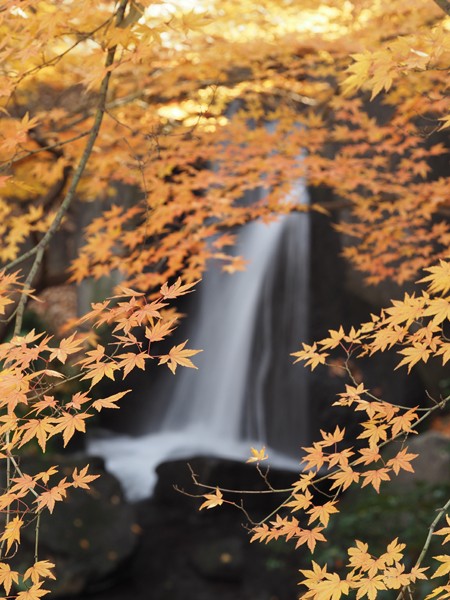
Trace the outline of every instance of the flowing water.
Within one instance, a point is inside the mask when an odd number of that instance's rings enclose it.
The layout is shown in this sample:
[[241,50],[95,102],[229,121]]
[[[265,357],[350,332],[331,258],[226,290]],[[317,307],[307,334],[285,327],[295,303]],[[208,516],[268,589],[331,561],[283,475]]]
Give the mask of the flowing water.
[[[211,264],[196,295],[196,307],[188,317],[188,347],[204,350],[193,358],[198,370],[179,367],[169,385],[159,385],[158,395],[164,406],[157,430],[149,417],[146,433],[139,435],[98,434],[88,441],[88,453],[104,457],[108,469],[121,479],[128,498],[137,499],[150,495],[155,482],[155,467],[165,460],[200,455],[214,455],[245,460],[250,454],[250,447],[266,445],[272,466],[299,468],[299,447],[308,443],[309,422],[306,371],[300,366],[293,366],[289,354],[297,349],[300,341],[307,339],[309,238],[309,219],[307,214],[293,213],[268,224],[258,221],[240,227],[235,252],[248,261],[247,270],[230,275],[220,270],[220,264]],[[307,203],[307,193],[303,181],[294,183],[288,202]]]

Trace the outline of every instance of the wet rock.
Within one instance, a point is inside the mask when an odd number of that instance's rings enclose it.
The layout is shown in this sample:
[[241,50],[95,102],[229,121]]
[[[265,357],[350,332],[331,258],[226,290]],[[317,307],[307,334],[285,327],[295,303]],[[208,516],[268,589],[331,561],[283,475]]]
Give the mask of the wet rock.
[[194,569],[203,577],[207,579],[233,582],[242,580],[244,573],[244,555],[243,540],[234,537],[230,538],[224,538],[200,543],[193,551],[190,557],[190,562]]
[[[139,529],[136,523],[135,509],[125,501],[120,485],[116,478],[105,471],[102,461],[90,458],[90,473],[101,474],[100,478],[90,484],[90,490],[70,489],[65,501],[56,503],[53,514],[43,510],[39,530],[39,560],[47,559],[56,564],[56,581],[45,585],[52,591],[54,596],[70,596],[78,594],[82,591],[105,585],[114,578],[118,568],[131,556],[136,547]],[[23,471],[31,473],[44,470],[57,463],[63,475],[70,475],[75,467],[81,470],[88,462],[86,458],[52,456],[51,461],[22,460]],[[19,554],[21,564],[32,564],[34,547],[35,533],[34,527],[30,526],[23,530],[23,540]]]

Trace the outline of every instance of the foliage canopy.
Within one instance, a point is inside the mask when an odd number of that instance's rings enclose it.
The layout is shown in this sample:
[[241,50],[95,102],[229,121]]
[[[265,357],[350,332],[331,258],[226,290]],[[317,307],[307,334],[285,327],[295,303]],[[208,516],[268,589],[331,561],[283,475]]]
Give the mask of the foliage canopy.
[[[309,207],[324,212],[338,206],[347,215],[336,227],[352,241],[343,253],[372,285],[388,279],[401,283],[423,277],[427,290],[407,295],[357,330],[334,330],[326,340],[305,345],[294,355],[314,368],[336,351],[344,352],[344,368],[351,380],[337,402],[365,413],[358,451],[345,444],[345,431],[323,432],[322,439],[305,450],[306,468],[281,507],[307,514],[302,522],[295,516],[272,515],[254,528],[254,539],[290,538],[314,551],[337,507],[338,492],[354,485],[379,487],[400,469],[411,470],[414,456],[404,447],[385,463],[378,450],[390,440],[408,437],[422,420],[446,403],[449,398],[437,399],[432,407],[409,409],[386,403],[352,378],[349,358],[397,348],[407,370],[435,355],[448,362],[450,346],[443,329],[450,316],[450,283],[447,178],[432,168],[447,151],[443,142],[450,118],[446,79],[450,55],[450,8],[447,0],[327,0],[322,3],[292,0],[140,1],[5,0],[0,6],[0,222],[1,248],[0,311],[4,318],[4,339],[0,345],[1,373],[0,459],[4,463],[5,482],[0,499],[4,519],[1,543],[0,581],[7,596],[35,600],[45,595],[44,580],[52,577],[51,564],[35,555],[35,563],[20,573],[11,569],[9,559],[20,542],[21,528],[55,506],[71,487],[87,487],[94,477],[85,469],[62,478],[55,467],[32,476],[22,471],[16,453],[36,441],[44,452],[49,439],[61,434],[65,446],[95,412],[116,407],[125,392],[98,399],[95,388],[105,377],[114,380],[155,359],[175,372],[178,366],[195,367],[191,359],[198,351],[180,344],[163,354],[158,345],[176,328],[178,316],[170,301],[191,291],[212,257],[231,273],[244,267],[244,261],[225,252],[234,241],[229,229],[255,218],[266,219],[306,207],[286,202],[292,180],[305,176],[310,186],[322,186],[338,199]],[[417,580],[426,577],[421,556],[408,571],[402,563],[404,544],[393,539],[379,558],[371,555],[366,544],[358,540],[349,550],[348,572],[343,576],[315,563],[302,573],[308,599],[335,600],[355,589],[357,597],[375,598],[380,590],[393,589],[402,594]],[[98,303],[61,337],[22,329],[25,306],[34,292],[56,283],[113,276],[121,281],[110,297]],[[323,476],[331,481],[331,499],[314,506],[311,491]],[[63,266],[70,261],[70,272],[52,267],[61,230],[68,241]],[[112,343],[103,346],[85,327],[108,324],[113,329]],[[205,494],[204,509],[229,502],[218,487]],[[431,577],[449,576],[450,556],[441,554]],[[248,205],[240,201],[247,190],[266,188],[261,201]],[[87,380],[88,391],[61,394],[69,380]],[[450,587],[444,582],[429,597],[449,598]],[[79,245],[79,226],[88,211],[93,215]],[[265,460],[264,450],[252,449],[252,462]],[[449,506],[448,502],[431,526],[428,538]],[[449,542],[448,526],[435,532]],[[138,340],[137,328],[144,329],[145,343]]]

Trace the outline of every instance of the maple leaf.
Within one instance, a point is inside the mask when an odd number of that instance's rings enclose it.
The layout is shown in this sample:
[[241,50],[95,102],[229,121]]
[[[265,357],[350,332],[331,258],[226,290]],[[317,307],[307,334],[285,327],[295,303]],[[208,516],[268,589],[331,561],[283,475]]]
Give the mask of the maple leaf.
[[399,355],[400,354],[406,355],[396,367],[396,369],[404,365],[408,365],[408,373],[410,372],[412,367],[419,361],[427,362],[430,356],[431,352],[430,347],[425,343],[416,343],[412,346],[399,351]]
[[361,486],[361,488],[371,484],[374,488],[379,494],[379,488],[382,481],[386,481],[390,480],[389,472],[389,468],[383,468],[376,470],[371,470],[361,474],[364,480]]
[[442,355],[442,362],[444,366],[450,358],[450,342],[442,342],[440,348],[436,351],[436,355]]
[[377,562],[389,566],[400,561],[403,557],[402,549],[403,551],[406,546],[404,543],[398,543],[398,538],[395,538],[387,547],[386,553],[382,554]]
[[6,594],[9,595],[11,589],[12,583],[18,583],[19,575],[18,571],[12,571],[10,565],[4,562],[0,562],[0,584],[3,585]]
[[340,488],[342,486],[343,490],[347,489],[353,483],[359,481],[360,474],[355,471],[349,467],[342,467],[339,471],[330,475],[330,479],[334,479],[334,483],[331,485],[330,489]]
[[285,503],[284,506],[291,508],[291,512],[295,512],[298,510],[303,510],[307,508],[311,505],[313,497],[311,493],[307,488],[304,494],[293,494],[293,500]]
[[88,366],[88,372],[80,379],[92,379],[91,384],[91,388],[103,379],[105,376],[114,381],[114,372],[120,367],[116,364],[111,362],[97,362]]
[[6,541],[7,548],[8,553],[13,543],[20,544],[20,532],[21,528],[24,523],[22,519],[18,517],[14,517],[9,523],[7,523],[4,531],[0,539],[1,542]]
[[450,320],[450,302],[448,298],[432,298],[429,302],[423,313],[424,316],[433,316],[432,322],[437,325],[441,323],[446,320]]
[[35,488],[36,484],[35,478],[28,474],[24,474],[20,477],[13,478],[14,485],[9,489],[9,494],[15,494],[19,497],[26,495],[29,491]]
[[310,516],[308,523],[309,525],[316,520],[319,520],[324,527],[327,527],[329,520],[331,514],[340,512],[335,505],[337,501],[330,501],[320,506],[314,507],[308,510],[307,512]]
[[266,451],[265,446],[263,446],[260,451],[252,447],[251,452],[252,456],[246,461],[248,463],[264,461],[264,460],[268,459],[268,456],[265,451]]
[[300,361],[306,361],[304,366],[311,366],[311,370],[315,369],[317,365],[321,364],[325,364],[328,353],[319,353],[317,350],[317,346],[316,342],[311,345],[302,342],[303,349],[290,355],[296,357],[294,364]]
[[450,541],[450,519],[448,515],[445,515],[447,523],[449,527],[442,528],[439,530],[434,532],[434,535],[444,535],[446,536],[442,543],[446,543]]
[[150,358],[148,354],[144,352],[138,354],[131,352],[123,354],[117,356],[118,359],[122,359],[118,364],[118,368],[123,368],[123,379],[136,367],[142,370],[145,370],[145,360]]
[[355,546],[351,547],[347,550],[349,557],[349,565],[356,569],[361,569],[365,571],[372,569],[375,562],[372,556],[368,551],[368,544],[355,539]]
[[396,456],[392,458],[387,461],[386,465],[394,470],[395,474],[399,473],[400,469],[411,472],[415,472],[410,462],[419,455],[415,454],[407,453],[407,448],[405,448],[398,452]]
[[20,445],[19,443],[19,448],[21,447],[32,439],[36,437],[43,452],[45,452],[47,439],[54,431],[54,426],[49,418],[45,417],[41,419],[29,419],[22,427],[23,436]]
[[37,505],[37,509],[41,510],[46,507],[51,514],[53,512],[56,501],[62,501],[66,497],[67,493],[67,489],[71,484],[67,483],[64,477],[59,483],[59,484],[40,494],[34,501]]
[[74,354],[80,351],[84,347],[80,344],[85,338],[80,339],[80,338],[75,339],[75,332],[70,337],[62,339],[57,349],[53,349],[49,357],[50,362],[56,358],[64,364],[70,354]]
[[304,575],[305,579],[301,583],[307,587],[311,589],[315,589],[318,583],[323,580],[327,572],[327,567],[326,565],[322,567],[314,561],[312,561],[313,570],[299,570]]
[[176,319],[172,319],[167,321],[158,320],[152,327],[145,327],[145,337],[152,342],[160,341],[166,338],[174,329],[174,324],[176,321]]
[[252,529],[253,535],[251,538],[250,542],[257,541],[264,542],[262,541],[268,542],[271,534],[271,531],[269,527],[266,523],[263,523],[263,524]]
[[51,466],[48,470],[38,473],[35,478],[37,479],[41,479],[44,484],[47,484],[51,476],[52,476],[58,473],[58,468],[55,466]]
[[110,396],[106,397],[108,398],[99,399],[93,402],[92,407],[99,412],[105,408],[117,409],[120,407],[115,403],[132,390],[126,390]]
[[325,527],[316,527],[310,530],[308,529],[302,529],[298,532],[296,536],[298,540],[296,544],[296,548],[306,543],[312,554],[313,553],[317,542],[320,541],[326,541],[326,539],[321,532]]
[[54,433],[63,432],[64,447],[65,447],[76,431],[85,432],[85,420],[93,415],[87,414],[77,414],[73,415],[64,411],[62,416],[54,419],[55,426],[54,429]]
[[450,289],[450,261],[445,261],[441,259],[438,266],[429,267],[424,270],[432,274],[420,279],[419,282],[428,282],[428,291],[431,293],[439,293],[446,294]]
[[19,592],[17,596],[17,600],[39,600],[43,596],[51,592],[41,588],[42,583],[38,583],[32,585],[28,590]]
[[345,428],[340,429],[337,425],[333,433],[324,432],[323,430],[319,430],[325,443],[323,443],[324,447],[331,446],[337,444],[343,440],[345,435]]
[[383,575],[373,575],[362,579],[354,583],[355,587],[358,589],[356,597],[358,599],[367,596],[370,600],[374,600],[378,594],[378,590],[385,590],[387,589],[383,579]]
[[413,432],[411,425],[418,419],[417,413],[415,408],[414,408],[407,411],[402,415],[394,417],[391,421],[392,431],[392,436],[394,437],[402,431],[409,433]]
[[339,600],[342,595],[349,595],[349,584],[347,580],[341,579],[337,573],[325,573],[323,579],[316,584],[309,587],[315,592],[314,597],[321,600]]
[[204,508],[209,509],[222,505],[224,501],[223,496],[218,486],[213,494],[206,494],[202,497],[206,498],[205,502],[198,508],[201,510]]
[[318,342],[324,349],[332,349],[337,347],[345,337],[345,333],[342,326],[337,330],[329,330],[330,337],[322,340]]
[[191,368],[198,369],[192,362],[189,357],[197,354],[203,350],[199,350],[183,349],[188,340],[176,346],[172,347],[168,354],[160,356],[159,365],[166,364],[173,374],[175,374],[177,366],[179,365]]
[[24,574],[24,579],[31,579],[32,583],[36,584],[42,579],[49,578],[54,580],[56,578],[51,571],[55,566],[55,565],[47,560],[42,560],[34,563],[34,565],[26,570]]
[[440,577],[444,575],[446,575],[450,573],[450,555],[440,555],[432,557],[436,560],[437,560],[442,563],[438,568],[434,574],[433,573],[432,578]]
[[175,283],[170,286],[169,287],[168,283],[164,283],[160,290],[160,294],[166,299],[173,299],[191,292],[194,290],[192,288],[200,282],[200,280],[198,280],[188,284],[182,285],[182,281],[181,278],[178,278]]
[[100,477],[99,475],[87,475],[87,471],[89,467],[89,464],[82,468],[78,474],[78,468],[75,468],[72,474],[73,482],[73,487],[75,488],[79,487],[80,488],[89,489],[88,483],[92,482]]

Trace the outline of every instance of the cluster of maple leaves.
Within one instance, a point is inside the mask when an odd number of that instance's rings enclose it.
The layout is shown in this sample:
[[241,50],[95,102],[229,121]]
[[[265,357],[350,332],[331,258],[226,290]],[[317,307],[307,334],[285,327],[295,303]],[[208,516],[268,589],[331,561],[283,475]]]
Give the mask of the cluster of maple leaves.
[[[0,509],[6,516],[3,532],[0,538],[0,582],[9,596],[13,583],[30,581],[28,589],[17,594],[18,600],[34,600],[48,592],[41,587],[45,578],[54,578],[50,569],[55,565],[45,560],[38,560],[22,574],[12,569],[6,559],[13,556],[20,541],[21,528],[35,522],[43,510],[53,511],[56,503],[65,499],[70,488],[89,488],[89,484],[99,476],[88,473],[88,466],[81,469],[75,468],[70,476],[61,477],[58,467],[52,466],[45,471],[32,475],[24,472],[16,453],[28,445],[37,443],[44,453],[49,439],[61,434],[65,447],[76,432],[85,432],[87,419],[106,408],[118,409],[117,402],[128,393],[124,391],[100,399],[93,388],[106,377],[114,380],[119,372],[124,379],[134,368],[145,369],[145,361],[157,359],[174,373],[178,365],[195,368],[190,358],[200,351],[185,348],[185,343],[173,347],[167,354],[157,354],[154,345],[168,337],[175,326],[174,311],[166,310],[169,301],[190,292],[194,284],[182,285],[179,279],[172,285],[162,285],[157,299],[148,302],[142,294],[125,288],[116,296],[92,307],[92,311],[83,317],[81,324],[88,322],[94,329],[106,324],[112,329],[112,338],[107,347],[97,343],[92,351],[92,333],[73,333],[66,338],[58,339],[32,331],[23,336],[16,336],[0,345],[0,356],[3,366],[0,376],[0,404],[2,411],[0,418],[0,459],[9,464],[6,470],[6,485],[0,496]],[[22,287],[17,278],[17,274],[7,275],[0,276],[0,314],[13,301],[10,297]],[[72,379],[89,381],[89,390],[75,392],[66,400],[57,397],[58,387]],[[137,337],[137,330],[145,332],[144,342]],[[76,375],[68,373],[67,366],[76,371]]]
[[[397,301],[357,329],[353,328],[346,334],[343,329],[329,331],[329,337],[310,345],[303,343],[303,349],[292,355],[313,369],[320,365],[332,365],[330,351],[340,352],[344,356],[341,367],[352,380],[335,402],[336,406],[351,407],[362,415],[357,447],[349,445],[344,428],[337,427],[332,433],[321,431],[322,439],[302,449],[302,474],[288,491],[288,496],[272,514],[254,527],[252,541],[294,540],[296,548],[305,544],[313,554],[317,544],[326,542],[325,531],[332,515],[339,512],[338,503],[340,494],[351,486],[372,486],[379,494],[381,485],[402,470],[413,472],[412,462],[418,455],[408,451],[406,443],[408,436],[417,432],[417,426],[434,412],[443,408],[450,400],[450,396],[436,400],[432,406],[407,408],[378,398],[361,383],[355,381],[349,365],[352,359],[394,348],[402,358],[398,365],[411,367],[419,361],[426,362],[431,355],[441,356],[444,364],[450,359],[448,339],[443,329],[445,322],[450,319],[450,262],[441,260],[439,265],[426,269],[430,273],[421,280],[429,285],[419,296],[405,294],[403,301]],[[356,590],[356,597],[374,599],[380,590],[399,590],[401,594],[409,592],[418,579],[439,578],[450,574],[450,554],[437,555],[433,558],[441,563],[430,576],[428,567],[421,567],[425,552],[421,553],[415,565],[408,568],[403,561],[405,545],[396,539],[389,543],[385,553],[378,557],[372,556],[366,543],[356,540],[354,546],[348,549],[348,572],[344,575],[312,561],[312,570],[302,570],[302,584],[309,589],[302,597],[320,600],[338,600]],[[204,496],[205,500],[200,507],[208,509],[227,503],[238,506],[233,500],[225,498],[219,487]],[[426,598],[448,598],[450,593],[449,583],[437,586]],[[250,461],[258,464],[269,458],[264,449],[253,449]],[[389,458],[383,457],[382,448],[395,440],[401,447]],[[450,526],[434,531],[433,525],[429,533],[445,537],[443,543],[450,542]],[[450,510],[450,500],[440,510],[434,525]],[[320,489],[328,481],[328,493],[322,496]],[[447,513],[446,518],[449,526],[450,519]],[[280,494],[284,490],[272,490]],[[301,514],[298,519],[293,513]]]

